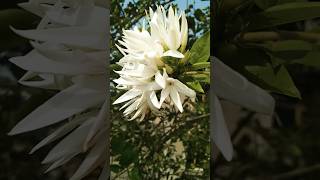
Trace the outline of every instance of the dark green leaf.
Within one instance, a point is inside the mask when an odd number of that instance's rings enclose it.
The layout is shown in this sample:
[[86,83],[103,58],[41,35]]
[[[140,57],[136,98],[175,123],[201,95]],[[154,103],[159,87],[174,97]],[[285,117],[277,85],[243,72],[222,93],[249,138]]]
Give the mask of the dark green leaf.
[[320,2],[302,2],[298,3],[290,3],[274,6],[265,10],[265,11],[259,14],[258,14],[251,19],[250,22],[248,29],[250,30],[254,30],[266,28],[299,21],[320,17]]
[[254,0],[255,3],[258,7],[262,9],[266,9],[270,7],[271,6],[275,5],[277,2],[277,0]]
[[269,64],[266,66],[247,66],[246,69],[258,79],[258,81],[263,88],[270,90],[277,93],[287,95],[292,97],[301,98],[299,90],[296,87],[294,83],[291,78],[290,74],[284,66],[280,66],[277,70],[274,70],[272,66]]
[[299,40],[286,40],[284,41],[268,42],[263,45],[265,48],[271,51],[275,52],[292,51],[309,51],[313,49],[313,45],[310,43],[305,41]]
[[190,51],[191,54],[190,55],[189,61],[192,65],[193,64],[201,62],[207,62],[210,56],[210,32],[208,32],[203,35],[203,36],[196,40],[196,41],[193,45]]
[[210,62],[198,62],[200,63],[196,63],[192,65],[192,69],[197,70],[199,69],[210,68]]
[[293,63],[300,64],[311,67],[320,68],[320,52],[318,51],[314,51],[307,53],[303,58],[294,60],[294,61],[291,62]]
[[139,170],[137,168],[133,168],[128,174],[129,179],[132,180],[141,180],[140,173],[139,175]]
[[193,74],[189,76],[196,81],[202,82],[205,83],[210,83],[210,75],[208,74]]
[[187,82],[188,85],[194,90],[201,93],[204,93],[204,91],[200,83],[198,82]]

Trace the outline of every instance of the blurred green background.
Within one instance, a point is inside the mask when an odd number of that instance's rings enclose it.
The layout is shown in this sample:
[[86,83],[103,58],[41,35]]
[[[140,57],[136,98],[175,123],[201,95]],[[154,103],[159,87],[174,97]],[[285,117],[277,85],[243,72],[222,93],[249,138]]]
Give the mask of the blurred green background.
[[272,93],[276,101],[276,113],[271,119],[248,111],[229,103],[224,102],[224,108],[235,147],[235,158],[230,162],[226,162],[221,155],[217,156],[215,162],[215,179],[228,180],[276,180],[280,179],[297,180],[315,180],[320,178],[320,137],[319,133],[320,125],[320,85],[320,42],[320,5],[318,1],[296,0],[214,0],[213,14],[214,38],[211,48],[214,48],[214,55],[253,82]]

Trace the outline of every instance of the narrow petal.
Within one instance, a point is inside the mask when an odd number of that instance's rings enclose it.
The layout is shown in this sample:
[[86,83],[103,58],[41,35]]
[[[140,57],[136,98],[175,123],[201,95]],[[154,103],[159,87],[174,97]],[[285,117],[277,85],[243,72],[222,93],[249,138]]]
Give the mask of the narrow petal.
[[170,90],[170,96],[174,103],[181,113],[183,112],[183,109],[180,97],[178,92],[175,87],[171,87]]
[[155,91],[152,91],[150,95],[150,99],[152,103],[155,107],[159,109],[161,107],[156,95]]
[[194,98],[196,96],[196,92],[195,91],[191,89],[187,86],[178,80],[175,79],[174,82],[175,88],[176,86],[177,91],[191,98]]
[[254,111],[265,114],[272,115],[274,111],[275,102],[272,96],[262,89],[247,80],[247,79],[237,72],[233,70],[224,64],[219,60],[217,58],[213,58],[213,70],[212,74],[213,74],[214,83],[213,88],[218,97],[222,98],[235,103],[242,106]]
[[45,73],[50,73],[68,75],[90,74],[100,74],[105,72],[105,67],[101,66],[101,64],[97,63],[93,63],[92,59],[86,59],[86,62],[71,63],[65,62],[61,62],[55,61],[44,56],[35,50],[31,51],[31,52],[24,56],[11,58],[10,61],[15,64],[21,68],[29,71]]
[[128,91],[118,98],[113,104],[118,104],[132,99],[142,94],[142,91],[136,90],[137,89],[132,89]]
[[[100,176],[98,180],[104,180],[108,179],[110,175],[110,171],[108,167],[108,165],[107,163],[102,170]],[[108,163],[108,161],[106,162]]]
[[178,51],[174,50],[169,50],[165,52],[165,54],[164,52],[162,56],[168,56],[178,58],[184,58],[184,55]]
[[87,109],[99,105],[105,98],[105,92],[99,92],[89,89],[81,87],[74,85],[62,91],[50,99],[40,106],[35,110],[28,115],[13,128],[9,133],[9,135],[13,135],[37,129],[57,123],[78,113],[82,112]]
[[33,148],[30,153],[31,154],[33,153],[42,147],[64,136],[86,120],[96,112],[91,112],[91,113],[80,115],[82,116],[77,117],[61,127],[55,131],[47,137],[40,142],[34,147]]
[[100,127],[106,127],[107,129],[109,125],[110,127],[109,121],[110,123],[108,116],[107,118],[107,114],[109,110],[109,103],[106,102],[108,101],[105,101],[98,114],[94,119],[94,122],[91,128],[90,129],[89,133],[86,139],[85,145],[84,145],[86,150],[87,149],[89,145],[91,140],[100,132],[102,128]]
[[166,86],[166,79],[161,75],[160,71],[158,71],[155,76],[155,80],[160,87],[165,88]]
[[[12,28],[13,31],[17,34],[24,37],[31,39],[42,41],[51,41],[55,43],[61,43],[72,46],[88,48],[100,50],[105,50],[107,47],[107,40],[105,34],[106,36],[106,29],[104,32],[103,28],[100,30],[94,29],[90,27],[64,27],[60,28],[39,30],[17,30]],[[76,33],[73,32],[78,32]]]
[[181,52],[184,52],[185,49],[187,44],[188,38],[188,26],[186,16],[185,18],[185,14],[183,11],[182,16],[181,32],[181,50],[180,48]]
[[90,129],[88,128],[92,125],[93,121],[91,120],[83,124],[71,133],[56,145],[48,154],[42,162],[42,163],[46,164],[52,162],[53,162],[62,158],[70,155],[75,153],[78,154],[82,152],[82,148],[88,133]]
[[79,180],[83,178],[89,174],[90,172],[96,168],[106,160],[106,153],[105,153],[107,149],[106,143],[106,137],[101,137],[100,140],[96,141],[99,142],[91,149],[89,153],[83,161],[80,166],[75,173],[70,179],[71,180]]
[[217,97],[213,94],[212,95],[211,100],[212,108],[212,112],[210,116],[210,127],[212,134],[212,138],[215,143],[226,159],[229,161],[232,159],[233,154],[233,150],[232,143],[230,137],[224,118],[223,112],[219,101]]
[[162,104],[169,95],[170,91],[170,88],[165,88],[167,89],[163,89],[161,92],[160,103],[160,108]]

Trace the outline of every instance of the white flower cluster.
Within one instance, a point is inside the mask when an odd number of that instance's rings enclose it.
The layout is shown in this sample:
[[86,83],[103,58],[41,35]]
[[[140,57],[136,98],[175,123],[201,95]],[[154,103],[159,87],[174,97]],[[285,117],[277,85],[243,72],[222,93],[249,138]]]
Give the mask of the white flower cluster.
[[23,8],[41,17],[42,18],[37,28],[33,30],[17,30],[13,29],[16,33],[24,37],[32,40],[31,45],[35,48],[24,56],[10,59],[10,61],[23,69],[27,70],[27,73],[20,79],[19,83],[29,86],[41,88],[58,90],[59,92],[24,118],[22,121],[17,124],[9,134],[12,135],[34,130],[64,121],[64,124],[34,147],[31,152],[32,153],[42,147],[59,139],[63,138],[48,154],[42,163],[52,164],[47,171],[49,171],[66,163],[74,157],[81,153],[88,153],[71,179],[72,180],[78,180],[83,178],[96,168],[101,167],[105,167],[99,179],[104,180],[108,178],[107,165],[109,161],[108,156],[108,140],[106,118],[107,120],[107,88],[106,73],[108,53],[107,52],[107,39],[108,31],[106,25],[108,20],[109,12],[101,1],[85,0],[30,0],[29,2],[18,4]]
[[[115,80],[118,89],[124,89],[128,91],[118,98],[113,104],[127,102],[121,108],[126,108],[124,111],[125,117],[134,112],[130,120],[140,117],[141,121],[150,110],[157,110],[165,106],[174,106],[181,112],[183,112],[183,102],[187,97],[194,99],[196,95],[195,91],[191,89],[177,79],[172,78],[168,74],[170,68],[163,62],[162,57],[168,57],[177,58],[177,62],[183,58],[188,38],[188,26],[186,17],[183,12],[179,15],[171,6],[167,13],[162,6],[159,6],[155,12],[150,8],[148,20],[151,32],[148,32],[143,26],[140,31],[137,27],[133,30],[123,30],[123,40],[118,41],[122,47],[117,46],[120,51],[124,56],[118,63],[123,69],[120,71],[116,71],[121,77]],[[158,98],[157,93],[160,93],[160,99]]]

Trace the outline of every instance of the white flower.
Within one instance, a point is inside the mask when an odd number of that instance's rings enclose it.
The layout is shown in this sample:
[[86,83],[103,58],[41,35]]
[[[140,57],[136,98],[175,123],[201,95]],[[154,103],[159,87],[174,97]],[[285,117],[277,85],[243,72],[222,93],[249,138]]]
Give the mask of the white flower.
[[[167,16],[163,7],[162,6],[158,6],[157,11],[153,12],[151,8],[149,12],[150,17],[150,21],[151,33],[153,39],[162,44],[165,49],[169,49],[170,51],[174,53],[179,54],[178,48],[179,49],[180,47],[180,52],[184,52],[188,39],[188,27],[187,20],[183,11],[179,16],[178,13],[171,7],[170,6]],[[181,19],[181,24],[180,22]]]
[[[28,115],[13,128],[9,134],[12,135],[34,130],[55,124],[55,123],[64,122],[62,126],[45,138],[32,149],[31,153],[48,144],[59,139],[63,138],[48,154],[43,162],[51,165],[48,170],[49,171],[66,163],[78,154],[83,153],[87,154],[78,169],[70,179],[73,180],[78,180],[83,178],[96,168],[100,166],[104,166],[104,172],[102,172],[100,179],[107,179],[108,176],[107,167],[109,161],[108,156],[108,139],[107,132],[108,128],[107,117],[107,85],[106,76],[107,60],[108,56],[107,51],[107,27],[104,26],[109,13],[107,9],[101,6],[97,6],[93,0],[82,1],[66,0],[32,0],[28,2],[20,4],[20,6],[42,18],[42,19],[36,30],[18,30],[12,29],[18,34],[32,40],[31,44],[35,48],[25,56],[13,58],[9,60],[23,69],[27,70],[27,73],[18,81],[25,85],[39,88],[60,90],[57,94],[41,105]],[[99,5],[104,4],[99,1]]]
[[196,97],[196,93],[178,80],[173,78],[170,78],[166,72],[165,68],[163,71],[163,75],[160,74],[160,72],[157,72],[156,76],[155,74],[155,80],[159,85],[159,86],[163,88],[161,92],[161,96],[160,100],[159,107],[160,108],[163,102],[170,96],[170,98],[178,109],[179,109],[180,112],[184,112],[183,111],[182,103],[180,95],[185,95],[193,99]]
[[[122,108],[126,108],[124,112],[125,116],[128,116],[132,113],[134,113],[130,120],[132,120],[140,116],[140,120],[143,120],[145,116],[150,110],[155,111],[161,108],[164,102],[172,102],[177,107],[180,112],[183,112],[183,100],[186,96],[195,100],[196,93],[178,80],[168,76],[166,72],[166,66],[162,59],[167,56],[179,59],[184,58],[184,53],[188,37],[188,28],[186,19],[184,13],[179,16],[174,11],[172,7],[169,8],[168,16],[161,5],[156,12],[150,11],[150,19],[149,24],[151,28],[151,35],[144,26],[140,31],[137,27],[132,30],[123,30],[123,39],[119,41],[121,47],[117,45],[118,49],[125,56],[119,60],[118,65],[122,66],[121,71],[114,71],[119,74],[120,78],[114,80],[118,89],[126,90],[128,91],[118,98],[113,104],[117,104],[127,102]],[[160,103],[157,97],[157,92],[161,92]],[[163,69],[163,76],[159,71]]]

